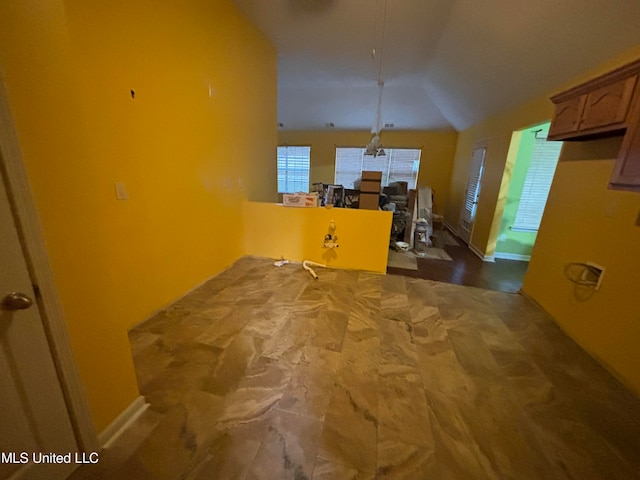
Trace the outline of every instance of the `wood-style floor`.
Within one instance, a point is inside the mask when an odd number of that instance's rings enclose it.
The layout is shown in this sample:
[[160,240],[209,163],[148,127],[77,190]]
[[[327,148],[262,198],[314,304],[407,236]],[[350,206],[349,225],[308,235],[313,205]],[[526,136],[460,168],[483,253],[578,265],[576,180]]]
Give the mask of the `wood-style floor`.
[[640,401],[562,332],[547,315],[523,296],[402,276],[342,270],[321,270],[316,281],[296,263],[275,268],[271,259],[242,258],[229,269],[129,332],[140,391],[151,406],[110,448],[100,454],[100,464],[82,466],[72,480],[315,480],[384,479],[563,480],[632,479],[640,477]]
[[444,245],[444,249],[451,257],[453,261],[417,258],[418,270],[413,270],[389,267],[386,272],[394,274],[461,285],[469,286],[510,293],[517,293],[521,289],[523,280],[528,267],[528,262],[511,260],[497,259],[493,262],[484,262],[476,255],[458,238],[452,235],[457,240],[458,246]]

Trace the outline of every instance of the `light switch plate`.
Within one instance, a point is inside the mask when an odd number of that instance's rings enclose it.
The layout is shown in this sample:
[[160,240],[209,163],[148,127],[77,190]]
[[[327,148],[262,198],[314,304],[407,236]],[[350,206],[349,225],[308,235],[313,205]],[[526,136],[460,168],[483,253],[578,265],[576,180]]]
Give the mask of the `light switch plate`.
[[115,182],[115,185],[116,199],[121,200],[127,200],[129,199],[127,191],[125,185],[121,182]]

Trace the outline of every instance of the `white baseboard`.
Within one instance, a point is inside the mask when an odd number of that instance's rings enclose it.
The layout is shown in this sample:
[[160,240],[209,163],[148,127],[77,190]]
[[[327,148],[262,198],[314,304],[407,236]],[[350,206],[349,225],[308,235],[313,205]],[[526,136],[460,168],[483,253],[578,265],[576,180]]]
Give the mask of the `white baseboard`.
[[494,256],[494,257],[498,259],[502,259],[520,261],[530,261],[531,257],[530,255],[526,255],[509,253],[496,252]]
[[472,244],[470,242],[469,247],[473,253],[477,255],[479,258],[485,262],[495,262],[495,257],[493,256],[486,255],[476,247]]
[[115,419],[98,435],[98,439],[101,446],[106,449],[149,407],[149,405],[143,396],[139,396]]

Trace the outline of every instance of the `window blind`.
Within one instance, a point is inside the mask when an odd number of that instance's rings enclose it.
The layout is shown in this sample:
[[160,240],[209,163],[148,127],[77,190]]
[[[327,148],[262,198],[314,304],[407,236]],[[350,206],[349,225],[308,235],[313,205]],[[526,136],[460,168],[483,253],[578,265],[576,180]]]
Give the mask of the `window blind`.
[[476,148],[473,152],[471,168],[470,168],[464,203],[464,208],[465,212],[468,212],[468,219],[470,219],[474,216],[477,197],[484,166],[484,160],[486,153],[486,148]]
[[308,192],[309,188],[310,146],[278,146],[277,153],[278,193]]
[[555,171],[562,146],[562,142],[547,142],[545,138],[536,138],[533,152],[525,179],[524,185],[514,223],[511,229],[515,231],[529,231],[534,232],[538,231]]
[[364,155],[365,148],[353,148],[337,147],[336,152],[335,177],[334,183],[350,189],[354,189],[354,182],[361,178],[362,171],[382,171],[382,185],[387,186],[391,183],[399,181],[406,181],[409,189],[416,189],[421,153],[421,149],[405,149],[399,148],[385,149],[386,155],[373,157]]

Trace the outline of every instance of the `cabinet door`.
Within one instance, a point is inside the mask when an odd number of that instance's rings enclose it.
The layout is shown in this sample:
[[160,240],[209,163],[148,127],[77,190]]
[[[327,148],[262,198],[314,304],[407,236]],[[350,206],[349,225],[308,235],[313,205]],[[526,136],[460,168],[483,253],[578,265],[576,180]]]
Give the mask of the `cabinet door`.
[[636,105],[628,128],[621,147],[611,179],[609,186],[614,189],[640,191],[640,105]]
[[549,139],[560,139],[573,133],[577,132],[580,125],[580,122],[586,101],[586,94],[567,100],[556,105],[554,114],[548,136]]
[[606,127],[612,128],[618,125],[622,128],[626,126],[625,123],[633,90],[636,82],[637,76],[632,76],[597,89],[589,93],[586,100],[582,121],[579,127],[581,131]]

